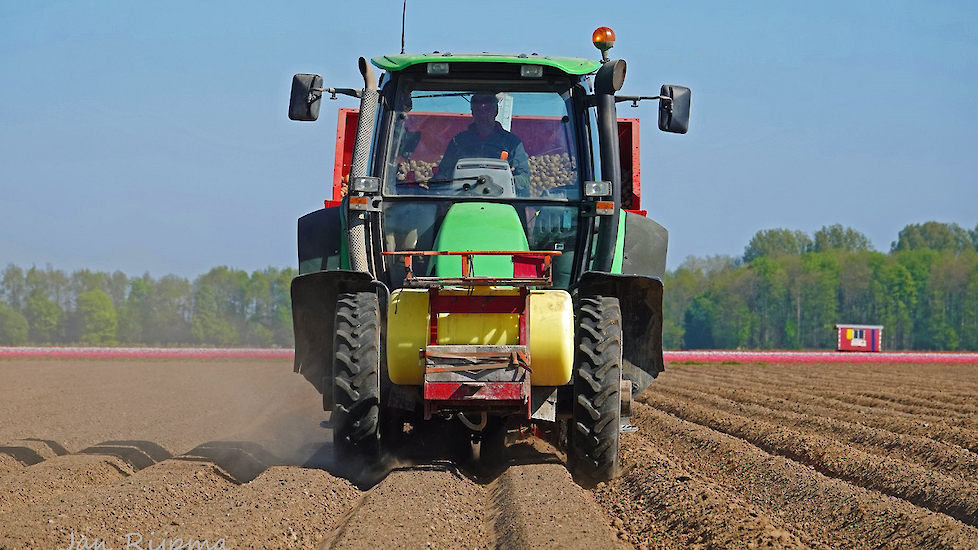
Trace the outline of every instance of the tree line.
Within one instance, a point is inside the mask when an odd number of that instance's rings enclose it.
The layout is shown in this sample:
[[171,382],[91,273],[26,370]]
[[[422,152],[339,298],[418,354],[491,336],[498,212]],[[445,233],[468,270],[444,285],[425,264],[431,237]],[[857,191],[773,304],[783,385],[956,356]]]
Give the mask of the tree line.
[[836,342],[835,323],[883,325],[883,350],[978,350],[978,227],[969,231],[953,223],[928,222],[905,226],[887,253],[876,251],[863,233],[840,225],[826,226],[812,234],[780,228],[757,232],[748,244],[742,257],[718,256],[703,258],[691,257],[665,276],[664,345],[669,349],[834,349]]
[[297,270],[269,268],[251,273],[227,267],[217,267],[191,281],[174,275],[130,277],[119,271],[112,273],[77,270],[70,274],[52,267],[23,269],[9,264],[0,276],[0,345],[57,345],[76,344],[102,346],[119,345],[172,346],[294,346],[289,285]]
[[[743,256],[688,257],[677,269],[665,273],[663,341],[666,349],[832,349],[836,344],[835,323],[883,324],[883,347],[889,350],[978,350],[978,227],[970,232],[955,224],[929,222],[905,226],[887,254],[874,250],[868,238],[856,230],[838,225],[824,227],[812,235],[785,229],[760,230],[747,245]],[[70,274],[58,269],[7,265],[0,278],[0,345],[83,345],[212,346],[294,346],[289,285],[297,270],[269,268],[251,273],[227,267],[217,267],[191,281],[174,275],[129,277],[120,272],[109,273],[78,270]]]

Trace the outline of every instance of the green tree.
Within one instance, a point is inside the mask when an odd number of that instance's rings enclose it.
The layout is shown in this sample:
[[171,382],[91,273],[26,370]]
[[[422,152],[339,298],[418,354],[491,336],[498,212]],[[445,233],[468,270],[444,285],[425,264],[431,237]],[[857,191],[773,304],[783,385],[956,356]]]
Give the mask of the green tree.
[[267,347],[274,344],[274,333],[272,327],[275,317],[275,304],[272,293],[272,288],[275,271],[272,267],[262,271],[254,271],[245,284],[245,309],[246,321],[244,327],[242,344],[253,346]]
[[666,273],[663,282],[665,286],[669,288],[669,292],[664,293],[663,304],[663,347],[667,349],[680,349],[683,345],[684,323],[684,316],[691,304],[694,297],[702,290],[694,272],[681,266],[679,269]]
[[786,336],[785,332],[789,310],[787,296],[788,278],[785,266],[777,259],[765,256],[757,259],[750,264],[750,268],[754,273],[757,285],[749,303],[752,310],[757,316],[757,325],[754,346],[768,349],[785,347],[786,341]]
[[218,293],[210,286],[202,285],[195,294],[195,306],[191,332],[195,342],[201,344],[220,346],[229,346],[238,344],[240,340],[239,332],[237,327],[225,312],[226,308],[218,297]]
[[906,226],[899,232],[898,240],[892,243],[890,252],[927,249],[942,251],[949,251],[957,253],[967,250],[974,250],[975,246],[968,232],[955,223],[950,224],[930,221],[923,224],[911,224]]
[[710,294],[706,293],[696,297],[684,315],[684,349],[711,349],[715,347],[713,336],[714,308]]
[[118,331],[120,342],[128,344],[150,344],[146,329],[149,325],[152,314],[151,296],[153,291],[153,282],[147,273],[144,277],[132,279],[128,295],[125,301],[118,310]]
[[72,291],[69,278],[64,271],[54,269],[49,264],[42,273],[45,280],[44,286],[47,288],[51,297],[59,306],[64,311],[68,311],[73,307],[75,295]]
[[752,298],[756,296],[759,285],[757,275],[746,267],[742,267],[735,270],[719,274],[711,290],[711,297],[714,304],[714,315],[712,327],[712,334],[714,346],[721,349],[738,349],[752,347],[757,340],[759,322],[757,313],[751,310],[750,303]]
[[864,234],[849,227],[844,227],[838,223],[831,226],[824,226],[819,230],[814,233],[814,240],[812,250],[815,252],[824,252],[832,250],[838,250],[847,252],[868,251],[873,250],[872,244]]
[[246,322],[243,342],[249,345],[264,346],[278,345],[285,346],[293,346],[291,300],[290,289],[292,280],[296,274],[295,270],[289,268],[282,270],[271,267],[252,273],[245,286],[245,308]]
[[274,306],[271,323],[275,343],[280,346],[287,347],[294,347],[293,323],[291,297],[291,282],[298,274],[297,270],[292,267],[276,271],[271,277],[272,283],[270,289]]
[[757,232],[752,238],[745,250],[744,257],[744,262],[750,262],[762,256],[776,257],[788,255],[800,255],[809,250],[813,245],[811,238],[805,233],[801,231],[793,231],[786,229],[771,229]]
[[117,331],[118,327],[116,310],[111,297],[102,289],[92,289],[79,295],[77,301],[78,305],[77,310],[79,329],[79,339],[83,344],[101,346],[118,344]]
[[917,302],[917,287],[909,270],[897,261],[889,261],[876,268],[871,286],[881,324],[885,327],[883,333],[885,349],[905,350],[913,348],[914,339],[913,320]]
[[112,299],[114,305],[117,309],[121,308],[127,297],[127,291],[131,285],[129,279],[125,274],[120,271],[115,271],[110,275],[106,276],[103,289],[109,294]]
[[881,322],[872,290],[872,285],[874,274],[880,265],[887,261],[886,256],[882,253],[863,250],[854,253],[840,254],[839,259],[841,267],[839,274],[839,284],[838,305],[839,322],[861,324],[877,324]]
[[740,258],[722,255],[704,257],[688,256],[676,270],[666,273],[663,282],[668,291],[663,296],[663,345],[665,349],[679,349],[684,347],[683,339],[685,330],[685,314],[693,302],[694,298],[707,290],[711,279],[719,273],[736,269],[740,264]]
[[38,344],[45,344],[56,343],[60,341],[60,331],[63,312],[56,302],[50,299],[43,289],[37,288],[30,295],[26,301],[24,315],[29,325],[29,338],[31,342]]
[[961,344],[962,331],[968,330],[966,326],[970,274],[978,267],[978,254],[969,249],[961,253],[943,252],[931,265],[925,289],[921,295],[918,305],[918,314],[915,318],[920,321],[915,331],[918,336],[917,348],[941,350],[957,350]]
[[194,309],[194,287],[187,279],[173,275],[167,275],[157,280],[154,286],[151,302],[151,314],[147,323],[146,328],[148,341],[155,344],[170,345],[194,341],[191,332],[191,321]]
[[109,277],[106,273],[100,272],[93,272],[87,269],[81,269],[72,273],[70,279],[70,284],[76,295],[80,295],[91,290],[100,289],[106,289]]
[[242,335],[246,332],[248,316],[254,312],[255,306],[247,300],[247,289],[250,279],[246,272],[224,266],[220,266],[197,278],[194,283],[194,310],[191,332],[194,340],[200,343],[214,345],[236,345],[241,343]]
[[978,266],[969,273],[967,285],[963,302],[960,341],[962,349],[973,350],[978,350]]
[[[814,348],[825,348],[835,343],[835,338],[832,332],[834,324],[838,322],[838,303],[839,275],[841,267],[836,256],[830,253],[811,253],[803,256],[802,260],[806,277],[806,290],[803,294],[808,303],[806,309],[808,313],[806,328],[810,335],[809,345]],[[802,345],[805,345],[805,332],[800,332]]]
[[0,345],[11,346],[23,345],[28,341],[29,329],[29,325],[27,319],[19,312],[3,303],[0,303]]
[[0,279],[0,294],[6,303],[12,308],[19,311],[24,308],[29,293],[26,282],[24,271],[19,267],[9,263],[4,270]]

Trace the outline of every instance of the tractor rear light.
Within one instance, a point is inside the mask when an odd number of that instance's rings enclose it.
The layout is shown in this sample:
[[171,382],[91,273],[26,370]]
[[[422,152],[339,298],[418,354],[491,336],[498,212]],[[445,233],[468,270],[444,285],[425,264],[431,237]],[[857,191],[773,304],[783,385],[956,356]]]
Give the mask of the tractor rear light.
[[531,78],[539,78],[543,76],[543,67],[540,65],[521,65],[520,73],[522,77]]
[[352,210],[366,210],[369,206],[369,198],[364,196],[349,196],[349,208]]
[[607,215],[609,216],[614,214],[614,202],[610,201],[599,201],[595,203],[595,213],[598,215]]
[[609,181],[585,181],[585,195],[589,197],[606,197],[612,195],[611,182]]
[[449,63],[439,62],[437,63],[427,63],[427,73],[430,75],[444,75],[449,73]]

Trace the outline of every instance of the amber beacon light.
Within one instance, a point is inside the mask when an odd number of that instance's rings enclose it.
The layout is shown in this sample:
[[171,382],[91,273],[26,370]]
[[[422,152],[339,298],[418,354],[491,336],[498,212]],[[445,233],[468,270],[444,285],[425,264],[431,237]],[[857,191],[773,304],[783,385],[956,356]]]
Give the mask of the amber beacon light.
[[602,52],[602,61],[608,61],[609,59],[607,51],[613,47],[615,43],[615,34],[613,30],[608,27],[598,27],[592,34],[592,41],[595,47]]

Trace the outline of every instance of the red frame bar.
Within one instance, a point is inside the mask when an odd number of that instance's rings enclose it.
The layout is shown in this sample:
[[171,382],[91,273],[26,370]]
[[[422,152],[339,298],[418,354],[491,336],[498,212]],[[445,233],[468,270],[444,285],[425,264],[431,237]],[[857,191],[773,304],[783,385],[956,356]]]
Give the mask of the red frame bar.
[[438,297],[438,287],[429,287],[429,316],[430,320],[429,325],[429,345],[438,345],[438,312],[433,305],[436,301]]
[[[495,284],[504,284],[508,286],[550,284],[552,280],[552,257],[562,255],[561,251],[396,251],[392,252],[383,252],[383,256],[404,256],[405,268],[405,282],[415,279],[413,268],[413,258],[429,256],[460,256],[462,272],[461,280],[455,284],[467,284],[481,286],[487,286]],[[476,277],[471,277],[471,268],[474,256],[511,256],[514,266],[514,278]],[[436,281],[443,278],[433,277],[426,277],[425,281]]]
[[438,401],[452,401],[458,404],[469,404],[473,401],[513,401],[521,403],[525,400],[523,382],[484,382],[480,383],[464,382],[429,382],[424,385],[424,399]]

